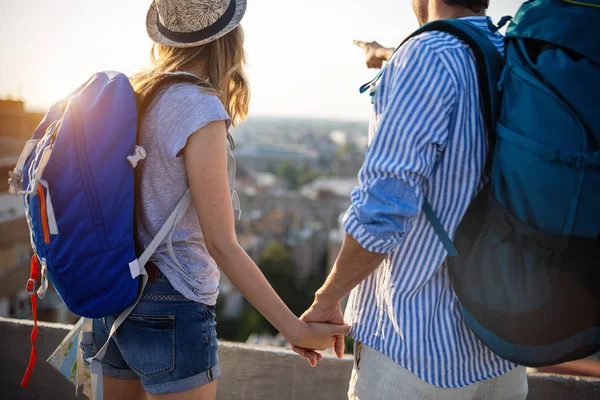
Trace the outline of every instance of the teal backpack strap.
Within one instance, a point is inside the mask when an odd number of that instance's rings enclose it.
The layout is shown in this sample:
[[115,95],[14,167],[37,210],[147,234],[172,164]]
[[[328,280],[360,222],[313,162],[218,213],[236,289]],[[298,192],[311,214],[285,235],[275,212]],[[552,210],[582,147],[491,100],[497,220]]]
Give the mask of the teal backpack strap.
[[442,20],[429,23],[423,26],[406,39],[404,43],[412,38],[425,32],[434,31],[439,31],[448,33],[456,37],[466,43],[470,47],[474,54],[476,59],[478,77],[480,84],[480,93],[483,101],[484,109],[484,117],[487,131],[490,137],[490,152],[493,152],[493,146],[495,142],[495,130],[496,124],[499,118],[500,104],[500,97],[498,88],[498,84],[504,67],[504,58],[485,32],[473,25],[467,21],[454,19],[456,20]]
[[[480,88],[482,97],[485,107],[486,126],[491,137],[494,131],[496,122],[499,118],[500,101],[498,87],[504,64],[504,58],[493,43],[483,31],[467,21],[456,19],[435,21],[424,25],[404,40],[393,53],[394,54],[409,40],[426,32],[439,31],[451,34],[468,44],[475,55],[477,63],[478,77],[481,83]],[[373,88],[374,84],[381,78],[387,67],[387,63],[379,72],[374,79],[361,86],[360,90],[361,94]],[[504,17],[497,26],[493,26],[494,30],[498,30],[509,21],[511,17]],[[371,96],[375,96],[372,91]]]
[[459,255],[458,251],[454,245],[452,240],[446,231],[441,222],[437,216],[426,197],[423,204],[423,211],[428,219],[437,235],[443,244],[447,252],[449,257],[455,257]]
[[[490,150],[487,159],[485,170],[491,169],[493,151],[495,144],[496,123],[499,118],[500,100],[498,86],[504,65],[504,58],[485,32],[466,21],[456,20],[445,20],[443,21],[435,21],[425,25],[407,38],[405,42],[416,36],[429,31],[442,31],[453,35],[469,45],[475,56],[480,87],[481,97],[483,101],[485,123],[489,138]],[[423,211],[443,244],[450,257],[455,257],[459,254],[451,239],[433,209],[427,198],[424,198]]]
[[[468,22],[458,19],[453,20],[444,20],[436,21],[426,24],[404,40],[394,53],[409,40],[425,32],[434,31],[446,32],[458,38],[469,45],[475,56],[481,96],[483,102],[485,123],[489,138],[489,146],[490,150],[487,159],[485,170],[491,170],[493,152],[495,144],[496,123],[499,119],[500,99],[498,86],[504,66],[504,58],[485,32]],[[425,198],[423,208],[425,214],[451,257],[457,256],[458,252],[448,234],[433,210],[429,201]],[[361,94],[371,89],[371,97],[374,97],[374,85],[381,77],[385,70],[385,66],[373,80],[360,87]],[[496,30],[506,23],[510,18],[504,17]]]

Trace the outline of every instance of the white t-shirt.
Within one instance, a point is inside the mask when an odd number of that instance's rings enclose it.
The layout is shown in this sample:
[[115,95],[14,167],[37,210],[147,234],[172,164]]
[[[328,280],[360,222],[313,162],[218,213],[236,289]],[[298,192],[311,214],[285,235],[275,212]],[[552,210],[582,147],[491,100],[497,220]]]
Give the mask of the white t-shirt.
[[[216,96],[205,94],[201,87],[187,83],[179,83],[168,87],[158,94],[142,119],[140,142],[147,152],[147,158],[141,163],[140,206],[136,211],[136,219],[139,242],[144,248],[150,243],[189,188],[182,152],[190,135],[211,122],[225,120],[230,127],[231,121],[221,102]],[[173,249],[180,266],[172,260],[167,249],[166,241],[161,244],[151,259],[168,279],[175,289],[182,293],[188,299],[210,305],[215,305],[218,295],[219,272],[216,264],[207,250],[195,209],[191,205],[181,221],[174,229],[172,237]],[[235,165],[230,147],[229,151],[230,184],[232,191],[235,175]]]

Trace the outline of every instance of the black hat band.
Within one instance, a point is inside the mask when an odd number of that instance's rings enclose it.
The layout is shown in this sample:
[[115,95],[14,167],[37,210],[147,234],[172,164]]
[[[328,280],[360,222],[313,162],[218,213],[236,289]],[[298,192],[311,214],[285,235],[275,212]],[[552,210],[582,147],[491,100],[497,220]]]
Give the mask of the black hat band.
[[212,37],[218,34],[229,25],[235,16],[236,12],[236,0],[231,0],[228,8],[222,16],[210,26],[194,32],[174,32],[165,27],[160,21],[159,15],[157,15],[157,23],[158,31],[166,38],[175,42],[182,43],[193,43],[202,41]]

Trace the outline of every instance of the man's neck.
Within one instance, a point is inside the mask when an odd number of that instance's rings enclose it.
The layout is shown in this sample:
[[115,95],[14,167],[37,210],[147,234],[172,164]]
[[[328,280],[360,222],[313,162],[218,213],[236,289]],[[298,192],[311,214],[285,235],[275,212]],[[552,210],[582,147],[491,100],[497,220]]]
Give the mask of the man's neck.
[[480,12],[475,12],[466,8],[448,6],[444,4],[439,4],[443,2],[430,2],[429,18],[429,22],[435,21],[437,20],[454,19],[477,16],[486,16],[485,10],[481,10]]

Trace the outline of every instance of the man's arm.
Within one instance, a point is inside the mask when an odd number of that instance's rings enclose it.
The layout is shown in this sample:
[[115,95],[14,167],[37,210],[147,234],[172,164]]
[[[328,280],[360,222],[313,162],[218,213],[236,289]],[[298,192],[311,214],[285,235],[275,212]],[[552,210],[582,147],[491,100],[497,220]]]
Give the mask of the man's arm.
[[[304,322],[321,322],[326,321],[333,324],[345,324],[340,304],[342,298],[361,282],[374,272],[387,256],[387,254],[379,253],[374,253],[364,249],[351,235],[346,234],[340,253],[329,276],[323,286],[317,291],[314,302],[301,318]],[[293,350],[302,356],[307,358],[311,366],[315,367],[322,357],[319,353],[292,345]],[[334,347],[336,354],[341,358],[344,352],[344,336],[337,336]]]
[[316,292],[314,304],[320,307],[329,307],[336,304],[355,287],[374,272],[385,259],[387,254],[371,252],[365,249],[350,235],[346,233],[342,246],[341,251],[330,274],[322,287]]
[[[352,204],[344,220],[344,228],[347,233],[339,256],[332,272],[324,286],[317,292],[313,306],[303,315],[302,320],[336,323],[344,323],[339,304],[342,298],[357,285],[374,272],[383,261],[400,246],[415,220],[421,215],[424,196],[421,184],[429,179],[447,143],[450,127],[450,116],[455,104],[457,89],[449,72],[437,53],[420,38],[415,38],[406,43],[391,60],[391,64],[382,77],[375,110],[380,114],[379,125],[370,143],[365,162],[360,173],[360,185],[352,191]],[[312,352],[295,348],[298,354],[315,356]],[[341,351],[338,339],[335,350]]]
[[366,63],[368,68],[381,69],[384,61],[389,61],[395,50],[394,48],[388,48],[384,47],[375,41],[371,42],[365,42],[356,40],[352,42],[364,51],[366,55]]

